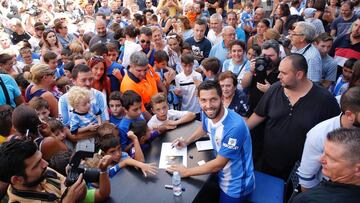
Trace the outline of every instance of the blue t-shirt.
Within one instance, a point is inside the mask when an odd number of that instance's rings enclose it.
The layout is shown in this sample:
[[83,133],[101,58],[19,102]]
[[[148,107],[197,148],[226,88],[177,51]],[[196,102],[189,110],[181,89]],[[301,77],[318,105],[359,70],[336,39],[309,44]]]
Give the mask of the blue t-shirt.
[[[20,96],[21,96],[21,92],[16,82],[10,75],[4,74],[0,74],[0,76],[6,88],[9,95],[10,101],[10,105],[14,108],[16,107],[16,103],[15,103],[14,99]],[[6,98],[4,92],[4,91],[0,85],[0,105],[2,105],[6,104]]]
[[139,118],[135,119],[129,119],[125,117],[122,119],[118,126],[120,137],[121,148],[124,150],[131,142],[132,141],[128,138],[127,134],[129,130],[129,125],[133,122],[140,120],[144,120],[143,116],[141,115]]
[[111,85],[111,92],[115,91],[119,91],[120,89],[120,81],[113,75],[113,71],[116,69],[118,69],[123,77],[125,76],[125,72],[123,66],[120,64],[116,62],[112,62],[112,64],[108,67],[107,72],[107,76],[109,77]]
[[110,120],[108,121],[116,126],[118,126],[120,123],[122,119],[121,117],[120,119],[112,115],[110,115]]
[[225,108],[224,116],[216,123],[213,123],[211,119],[207,118],[203,112],[202,115],[202,126],[204,131],[208,133],[216,153],[225,158],[229,159],[228,163],[218,173],[218,177],[219,185],[222,191],[229,196],[235,198],[243,197],[253,191],[254,187],[254,179],[252,155],[252,145],[249,130],[241,116],[236,113]]

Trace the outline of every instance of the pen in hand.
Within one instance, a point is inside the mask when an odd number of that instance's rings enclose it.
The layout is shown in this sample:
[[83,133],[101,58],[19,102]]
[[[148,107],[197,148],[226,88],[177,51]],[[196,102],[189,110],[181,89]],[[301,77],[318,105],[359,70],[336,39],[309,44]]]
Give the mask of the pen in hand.
[[183,137],[179,137],[181,138],[176,139],[175,142],[172,143],[171,146],[172,149],[179,144],[179,143],[181,139],[182,141]]

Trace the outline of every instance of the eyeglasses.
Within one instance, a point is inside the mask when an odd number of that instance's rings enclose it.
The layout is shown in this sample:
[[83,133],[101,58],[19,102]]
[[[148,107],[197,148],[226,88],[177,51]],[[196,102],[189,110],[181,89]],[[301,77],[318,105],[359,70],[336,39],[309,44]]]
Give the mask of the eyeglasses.
[[140,43],[145,44],[143,43],[149,44],[152,42],[150,41],[141,40]]
[[67,26],[65,26],[61,28],[65,29],[69,29],[68,28]]
[[299,33],[290,33],[291,36],[303,36],[305,34]]

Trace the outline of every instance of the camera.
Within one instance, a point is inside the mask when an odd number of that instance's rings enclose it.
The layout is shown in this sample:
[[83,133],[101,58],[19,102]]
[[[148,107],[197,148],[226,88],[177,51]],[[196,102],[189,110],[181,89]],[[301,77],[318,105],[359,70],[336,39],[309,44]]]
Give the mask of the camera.
[[288,48],[291,44],[291,40],[285,37],[283,37],[279,39],[278,42],[282,45],[283,45],[284,48]]
[[34,5],[30,7],[25,11],[30,15],[33,16],[37,16],[41,14],[41,10],[39,9]]
[[270,58],[266,56],[261,55],[255,59],[255,71],[257,83],[258,82],[265,84],[265,80],[267,75],[266,71],[267,69],[271,63],[272,62]]
[[[66,178],[65,183],[66,187],[68,187],[74,184],[77,180],[80,174],[83,173],[83,179],[87,182],[98,182],[99,180],[100,173],[100,169],[96,168],[90,168],[83,166],[85,165],[80,164],[82,159],[86,158],[90,158],[93,157],[94,151],[95,150],[88,150],[88,147],[85,147],[81,149],[78,149],[72,157],[69,164],[70,166],[70,170],[68,170],[68,174]],[[92,146],[92,149],[94,149],[94,146]]]

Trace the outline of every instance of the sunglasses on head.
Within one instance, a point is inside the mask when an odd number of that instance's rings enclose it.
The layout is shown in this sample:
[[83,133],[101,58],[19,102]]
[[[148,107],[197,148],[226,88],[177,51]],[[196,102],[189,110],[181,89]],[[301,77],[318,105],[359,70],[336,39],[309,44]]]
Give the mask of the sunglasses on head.
[[102,56],[94,55],[95,56],[91,57],[90,61],[91,59],[91,61],[102,62],[104,61],[104,58]]

